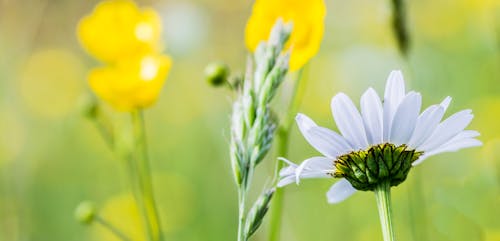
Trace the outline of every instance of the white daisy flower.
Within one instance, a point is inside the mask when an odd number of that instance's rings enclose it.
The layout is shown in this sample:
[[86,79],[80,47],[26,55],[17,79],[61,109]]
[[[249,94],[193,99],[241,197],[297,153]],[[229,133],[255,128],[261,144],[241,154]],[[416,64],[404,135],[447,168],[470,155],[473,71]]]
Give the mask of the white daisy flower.
[[478,146],[483,143],[474,138],[480,135],[477,131],[464,130],[469,124],[473,117],[470,110],[460,111],[441,121],[452,98],[447,97],[439,104],[430,106],[419,114],[421,107],[421,94],[413,91],[406,93],[404,81],[401,71],[392,71],[388,78],[383,102],[379,97],[374,89],[370,88],[362,95],[360,102],[361,114],[347,95],[340,93],[333,97],[331,104],[333,116],[341,135],[327,128],[319,126],[312,120],[304,114],[297,114],[296,119],[299,128],[306,140],[324,156],[312,157],[297,165],[287,160],[288,166],[280,171],[279,187],[295,182],[299,183],[301,178],[327,178],[336,177],[341,179],[333,185],[327,193],[328,203],[337,203],[344,200],[359,190],[374,190],[376,186],[383,182],[388,182],[392,186],[396,186],[405,180],[411,167],[419,164],[427,158],[440,153],[456,151],[463,148]]

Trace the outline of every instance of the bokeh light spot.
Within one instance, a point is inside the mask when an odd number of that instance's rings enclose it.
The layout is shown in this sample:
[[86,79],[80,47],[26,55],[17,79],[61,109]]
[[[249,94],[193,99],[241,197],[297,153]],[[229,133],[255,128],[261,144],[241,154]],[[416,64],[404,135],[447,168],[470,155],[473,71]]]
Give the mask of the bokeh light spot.
[[22,67],[19,73],[19,77],[18,86],[21,98],[29,109],[37,115],[46,118],[53,119],[62,117],[75,107],[78,97],[83,90],[84,83],[83,79],[85,75],[83,64],[80,61],[72,52],[62,49],[45,49],[33,53],[27,60]]
[[24,143],[25,137],[25,130],[21,120],[12,112],[7,109],[7,111],[4,107],[0,113],[0,133],[2,133],[0,136],[0,168],[5,165],[9,163],[17,157],[21,151]]
[[[193,215],[194,197],[193,189],[188,180],[181,176],[173,174],[154,174],[153,179],[156,187],[161,187],[155,189],[156,197],[156,201],[159,207],[160,220],[163,232],[167,234],[178,231],[180,229],[187,226]],[[140,213],[138,212],[133,195],[130,193],[123,193],[110,198],[99,211],[99,215],[114,225],[125,233],[131,240],[138,241],[143,241],[145,240]],[[94,232],[95,240],[120,241],[114,234],[101,227],[97,227]]]
[[[129,193],[117,195],[109,199],[99,211],[99,216],[112,224],[120,230],[132,240],[139,241],[145,241],[145,238],[143,234],[142,219],[136,207],[133,195]],[[108,230],[99,225],[95,225],[94,234],[96,238],[94,240],[121,241],[121,240]]]

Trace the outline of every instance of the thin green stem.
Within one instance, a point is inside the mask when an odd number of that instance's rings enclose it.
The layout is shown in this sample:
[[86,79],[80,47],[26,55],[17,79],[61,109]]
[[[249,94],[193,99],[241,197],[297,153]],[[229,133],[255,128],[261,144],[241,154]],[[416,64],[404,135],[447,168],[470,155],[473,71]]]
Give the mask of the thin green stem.
[[152,239],[152,235],[149,226],[149,219],[148,214],[145,203],[142,187],[143,186],[142,181],[137,171],[138,169],[137,164],[133,158],[131,154],[129,154],[123,158],[127,161],[127,169],[130,183],[135,201],[139,211],[142,217],[142,221],[144,229],[146,233],[146,240],[151,241]]
[[[303,78],[304,73],[307,69],[307,64],[306,67],[302,68],[297,75],[296,82],[292,94],[290,102],[291,102],[285,114],[285,118],[277,131],[277,153],[278,157],[282,157],[287,156],[288,152],[290,130],[293,117],[297,111],[304,95],[307,78]],[[284,189],[278,188],[274,195],[270,217],[269,241],[275,241],[279,240],[280,236],[283,206]],[[275,169],[275,179],[279,181],[279,171],[283,166],[283,162],[277,161]]]
[[144,228],[146,233],[146,237],[148,241],[161,241],[163,240],[159,218],[153,193],[152,179],[149,164],[149,159],[147,151],[144,120],[142,110],[131,111],[135,146],[135,150],[131,150],[125,153],[119,153],[114,146],[114,136],[108,120],[101,114],[95,119],[93,119],[96,126],[103,138],[111,149],[122,158],[126,161],[128,173],[133,194],[139,210],[141,214]]
[[140,194],[142,201],[142,209],[147,220],[146,229],[151,241],[159,241],[163,240],[160,223],[153,191],[151,171],[150,171],[146,140],[144,119],[142,110],[137,110],[132,112],[132,118],[134,137],[136,147],[135,158],[135,165],[137,172]]
[[[147,215],[146,202],[143,193],[142,189],[143,185],[143,181],[138,172],[139,168],[136,161],[134,159],[133,150],[127,150],[126,152],[122,152],[118,151],[115,145],[114,140],[114,135],[112,129],[109,125],[109,122],[105,116],[100,112],[96,117],[97,118],[92,118],[92,120],[102,137],[105,141],[108,146],[118,158],[123,159],[126,163],[128,177],[134,198],[139,211],[142,217],[142,221],[146,234],[146,240],[151,241],[152,237],[149,226],[149,218]],[[107,228],[118,236],[120,236],[116,231],[111,224],[109,224],[105,219],[99,218],[99,223]]]
[[238,226],[238,241],[247,241],[247,239],[246,235],[244,231],[245,219],[246,219],[245,212],[246,194],[246,190],[245,192],[244,188],[240,188],[238,192],[239,209]]
[[390,182],[383,182],[377,186],[374,191],[375,193],[379,215],[384,241],[395,241],[395,237],[394,232],[392,218],[392,209],[390,187]]
[[[283,205],[284,189],[278,188],[275,193],[272,202],[272,207],[270,217],[269,241],[274,241],[279,240],[281,227],[281,222],[283,209]],[[279,129],[277,142],[278,154],[280,156],[285,156],[288,151],[288,141],[289,131],[281,131]],[[282,168],[282,163],[278,162],[276,169],[278,170]]]
[[125,235],[122,231],[103,218],[99,216],[95,216],[95,221],[101,225],[116,236],[117,237],[123,241],[131,241],[131,239]]
[[110,133],[109,129],[104,126],[104,124],[96,120],[94,122],[96,126],[96,127],[103,138],[108,146],[112,149],[114,149],[114,138],[112,133]]
[[97,129],[99,133],[110,149],[110,150],[115,151],[115,135],[113,127],[110,121],[108,116],[102,111],[98,105],[96,105],[94,111],[93,109],[94,114],[93,114],[88,117],[90,121],[94,124]]

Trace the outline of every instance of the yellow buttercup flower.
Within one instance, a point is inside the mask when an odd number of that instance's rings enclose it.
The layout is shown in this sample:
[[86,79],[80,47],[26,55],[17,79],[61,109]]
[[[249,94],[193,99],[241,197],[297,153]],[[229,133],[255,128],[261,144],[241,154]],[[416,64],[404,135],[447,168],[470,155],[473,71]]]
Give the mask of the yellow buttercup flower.
[[145,8],[141,9],[131,0],[108,0],[99,3],[91,14],[83,18],[79,24],[77,30],[79,39],[84,48],[94,57],[106,63],[105,66],[93,69],[89,75],[89,82],[92,89],[98,96],[109,103],[116,109],[122,111],[131,111],[137,108],[147,107],[154,103],[158,96],[169,71],[171,64],[169,57],[160,54],[161,21],[158,15],[154,10]]
[[293,29],[288,44],[292,47],[292,52],[290,62],[290,70],[298,70],[312,58],[316,54],[319,49],[324,30],[324,20],[326,13],[326,8],[323,0],[256,0],[254,5],[252,14],[248,20],[245,32],[245,38],[247,47],[253,52],[259,43],[268,39],[270,31],[277,19],[281,18],[286,22],[293,22]]
[[160,47],[159,43],[161,32],[161,23],[160,18],[154,10],[146,8],[140,10],[134,2],[127,0],[111,0],[99,3],[91,14],[85,17],[80,21],[77,31],[78,37],[81,43],[84,47],[91,55],[100,60],[106,62],[113,62],[125,57],[158,51]]
[[171,66],[171,60],[167,56],[161,55],[151,55],[153,54],[134,58],[124,59],[117,62],[113,65],[97,68],[91,71],[89,75],[89,82],[92,89],[98,96],[106,101],[119,111],[130,111],[139,108],[148,107],[156,101]]

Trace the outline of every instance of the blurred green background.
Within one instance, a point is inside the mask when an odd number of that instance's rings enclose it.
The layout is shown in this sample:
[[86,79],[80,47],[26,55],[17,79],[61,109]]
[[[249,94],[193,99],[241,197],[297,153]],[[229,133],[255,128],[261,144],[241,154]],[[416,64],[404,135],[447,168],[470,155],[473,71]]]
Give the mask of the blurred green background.
[[[319,54],[309,64],[307,91],[300,110],[327,127],[334,128],[329,106],[330,98],[339,91],[347,92],[355,101],[369,85],[381,93],[387,76],[391,69],[402,69],[409,87],[423,93],[425,106],[438,102],[450,94],[454,99],[448,113],[467,108],[473,109],[475,117],[470,128],[479,130],[484,146],[432,157],[412,170],[407,182],[393,190],[396,231],[400,240],[500,241],[500,16],[498,0],[432,0],[408,1],[409,27],[412,45],[407,61],[398,54],[390,25],[391,1],[352,0],[328,0],[325,34]],[[75,27],[79,19],[90,12],[97,1],[32,0],[0,0],[0,241],[114,240],[108,233],[95,225],[86,228],[73,219],[73,210],[81,200],[93,200],[103,211],[104,216],[132,234],[139,224],[134,221],[123,164],[111,154],[92,123],[81,116],[81,101],[89,93],[85,71],[98,64],[81,49],[75,36]],[[243,72],[245,63],[244,27],[251,10],[251,1],[235,0],[152,0],[137,2],[141,5],[151,5],[162,15],[167,52],[175,62],[158,103],[146,111],[148,138],[160,208],[167,240],[234,240],[236,236],[237,200],[228,157],[229,121],[231,94],[228,90],[210,88],[203,79],[203,69],[208,62],[225,60],[235,74]],[[382,240],[373,193],[359,193],[339,205],[327,205],[325,193],[334,180],[306,180],[299,186],[287,186],[282,240],[344,240]],[[296,162],[317,154],[293,127],[290,159]],[[273,151],[259,168],[252,191],[255,197],[269,179],[275,159]],[[286,100],[292,86],[288,81],[275,102],[278,107]],[[266,240],[266,222],[252,240]],[[115,119],[127,119],[125,114],[113,113]]]

